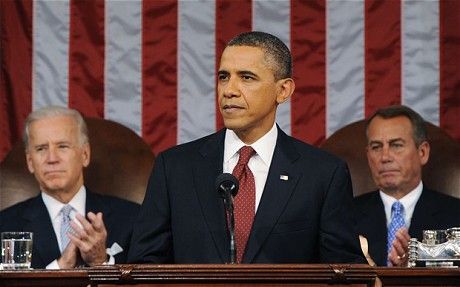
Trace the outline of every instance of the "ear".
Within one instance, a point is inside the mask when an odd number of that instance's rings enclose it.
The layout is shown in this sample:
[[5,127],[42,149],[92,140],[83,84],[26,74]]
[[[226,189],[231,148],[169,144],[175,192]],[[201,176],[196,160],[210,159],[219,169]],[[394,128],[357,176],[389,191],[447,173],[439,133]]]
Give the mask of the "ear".
[[418,148],[418,152],[420,160],[422,166],[426,164],[428,161],[430,153],[430,146],[428,142],[426,141],[425,141],[421,143]]
[[26,160],[29,172],[33,174],[34,173],[34,169],[32,160],[31,156],[29,152],[26,147],[25,156],[26,156]]
[[91,153],[90,145],[91,144],[87,143],[83,145],[82,150],[82,159],[83,167],[87,167],[89,165],[90,161],[90,157]]
[[287,100],[288,100],[293,93],[295,89],[295,84],[293,79],[291,78],[284,78],[286,79],[282,79],[277,82],[277,95],[276,100],[279,105]]

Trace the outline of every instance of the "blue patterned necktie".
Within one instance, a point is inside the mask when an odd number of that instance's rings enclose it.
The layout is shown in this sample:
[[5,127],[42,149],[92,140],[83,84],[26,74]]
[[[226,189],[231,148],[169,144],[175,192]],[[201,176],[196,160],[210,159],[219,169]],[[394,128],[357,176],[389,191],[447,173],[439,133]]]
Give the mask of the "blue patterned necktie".
[[68,244],[70,240],[67,234],[67,233],[71,232],[72,229],[70,223],[71,221],[70,214],[73,209],[71,205],[65,205],[61,210],[61,214],[62,218],[61,221],[60,236],[61,240],[61,252],[65,249]]
[[[404,213],[404,206],[398,201],[397,201],[392,204],[391,220],[390,224],[388,228],[387,249],[387,253],[388,255],[390,251],[392,246],[392,242],[394,241],[396,232],[401,228],[405,226]],[[387,264],[389,267],[390,263],[390,262],[387,258]]]

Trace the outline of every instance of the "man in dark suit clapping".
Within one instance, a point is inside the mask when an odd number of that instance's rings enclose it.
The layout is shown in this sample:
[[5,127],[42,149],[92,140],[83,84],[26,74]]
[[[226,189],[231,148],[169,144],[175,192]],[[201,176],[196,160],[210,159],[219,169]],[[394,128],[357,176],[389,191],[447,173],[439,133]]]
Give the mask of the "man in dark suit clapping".
[[81,264],[92,266],[102,264],[125,263],[132,230],[132,224],[138,210],[138,205],[127,201],[90,192],[84,185],[83,170],[90,162],[90,148],[86,124],[80,113],[75,110],[52,106],[33,111],[26,120],[24,135],[25,152],[29,171],[33,173],[39,184],[41,193],[35,197],[3,210],[0,214],[0,231],[26,231],[33,232],[33,250],[31,268],[69,269]]
[[418,113],[405,106],[392,106],[379,110],[368,119],[366,131],[368,140],[367,151],[367,157],[373,179],[380,190],[355,197],[355,216],[358,223],[358,232],[368,239],[369,253],[378,266],[400,266],[407,264],[408,241],[412,237],[422,241],[422,230],[443,229],[460,226],[460,200],[434,191],[423,185],[422,178],[422,167],[427,163],[430,153],[430,146],[427,139],[427,133],[424,120]]

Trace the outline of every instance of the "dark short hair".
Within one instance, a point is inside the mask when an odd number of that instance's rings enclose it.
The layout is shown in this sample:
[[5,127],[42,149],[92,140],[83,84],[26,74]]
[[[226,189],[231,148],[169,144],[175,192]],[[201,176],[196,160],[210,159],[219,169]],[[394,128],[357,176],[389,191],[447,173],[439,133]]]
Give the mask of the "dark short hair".
[[268,33],[257,31],[253,31],[249,32],[245,32],[238,35],[227,43],[227,47],[232,46],[248,46],[261,48],[265,53],[267,62],[273,66],[275,79],[278,80],[292,77],[292,57],[289,48],[280,39],[273,35]]
[[394,105],[378,109],[366,122],[366,137],[368,133],[368,128],[372,120],[376,117],[380,117],[384,119],[389,119],[401,116],[408,118],[410,120],[413,131],[413,138],[415,143],[417,147],[424,142],[428,140],[427,132],[426,123],[420,114],[408,107],[403,105]]

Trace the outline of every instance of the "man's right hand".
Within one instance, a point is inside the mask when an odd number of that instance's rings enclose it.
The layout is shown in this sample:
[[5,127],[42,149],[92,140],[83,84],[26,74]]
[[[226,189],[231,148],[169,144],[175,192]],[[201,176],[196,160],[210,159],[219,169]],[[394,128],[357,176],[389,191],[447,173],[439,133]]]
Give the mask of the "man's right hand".
[[392,247],[388,257],[390,261],[392,266],[407,266],[408,258],[408,246],[410,238],[407,228],[402,227],[398,230],[395,235],[395,239],[392,243]]
[[78,249],[74,243],[70,242],[69,243],[62,253],[60,258],[57,261],[58,264],[60,269],[70,269],[75,267],[77,262],[78,254]]

